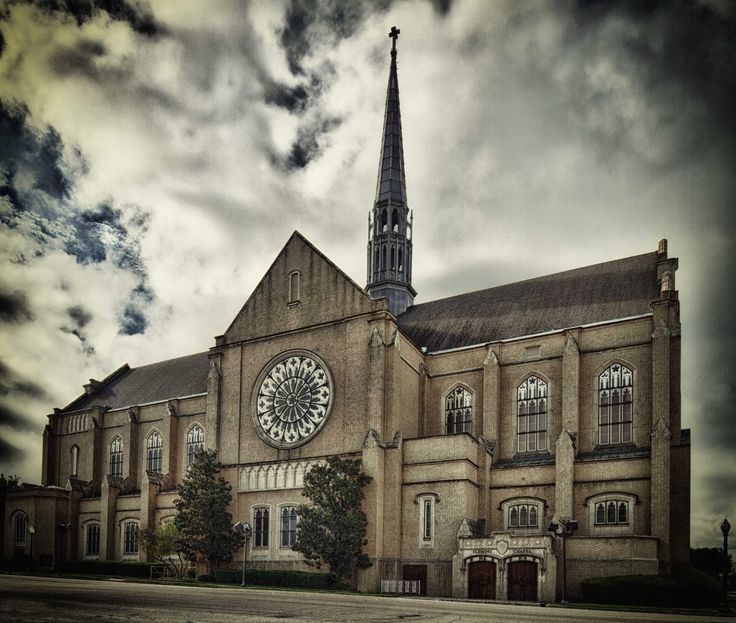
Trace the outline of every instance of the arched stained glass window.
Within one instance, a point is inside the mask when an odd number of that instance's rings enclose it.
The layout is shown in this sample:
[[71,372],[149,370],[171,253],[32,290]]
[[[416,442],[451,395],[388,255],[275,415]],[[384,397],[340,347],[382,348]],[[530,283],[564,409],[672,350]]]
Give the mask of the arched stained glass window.
[[190,429],[187,435],[187,466],[191,465],[194,462],[196,455],[204,449],[204,430],[197,424]]
[[629,523],[629,502],[621,500],[611,500],[596,503],[595,508],[595,525],[624,525]]
[[599,419],[598,423],[599,441],[601,445],[628,443],[633,441],[633,372],[625,366],[618,363],[614,363],[600,374],[598,380],[599,404]]
[[530,376],[517,387],[517,452],[547,451],[548,387],[545,381],[536,376]]
[[445,408],[446,430],[447,434],[454,434],[466,432],[473,433],[473,418],[472,393],[466,388],[462,386],[458,386],[447,395],[445,402]]
[[123,444],[121,436],[115,436],[110,444],[109,451],[109,473],[111,476],[121,478],[123,475]]
[[163,443],[162,436],[159,431],[154,430],[149,435],[146,441],[146,447],[147,451],[146,460],[146,470],[148,471],[160,473],[162,469]]

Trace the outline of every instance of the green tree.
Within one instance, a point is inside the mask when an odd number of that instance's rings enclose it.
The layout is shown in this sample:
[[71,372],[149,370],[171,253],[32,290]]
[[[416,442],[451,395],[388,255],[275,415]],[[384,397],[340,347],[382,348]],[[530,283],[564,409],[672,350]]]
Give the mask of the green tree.
[[326,564],[334,581],[352,577],[355,568],[368,568],[371,564],[361,547],[367,544],[366,535],[367,517],[360,508],[364,495],[363,487],[372,479],[362,472],[360,461],[330,457],[325,465],[316,465],[305,475],[303,493],[311,504],[300,505],[298,510],[299,516],[297,539],[293,549],[302,553],[306,563],[320,569]]
[[174,522],[166,522],[158,528],[147,528],[140,531],[139,536],[139,547],[156,561],[164,565],[171,576],[181,579],[185,576],[188,566],[188,562],[186,554],[186,548],[181,535]]
[[215,450],[207,449],[197,454],[195,459],[178,488],[179,497],[174,502],[177,512],[173,522],[180,535],[180,544],[184,554],[193,560],[205,563],[208,567],[208,575],[212,575],[218,567],[231,561],[234,553],[242,544],[242,538],[232,530],[232,516],[228,509],[232,500],[231,485],[218,475],[221,465],[217,460]]

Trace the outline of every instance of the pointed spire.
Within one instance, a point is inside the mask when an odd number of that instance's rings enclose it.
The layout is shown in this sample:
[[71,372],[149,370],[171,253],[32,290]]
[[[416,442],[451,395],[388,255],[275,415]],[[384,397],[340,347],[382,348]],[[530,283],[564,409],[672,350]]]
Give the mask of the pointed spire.
[[389,200],[394,205],[401,204],[406,205],[407,199],[406,192],[404,159],[397,70],[397,56],[396,43],[400,30],[393,26],[388,36],[392,39],[391,59],[384,117],[384,127],[375,202]]
[[416,293],[411,285],[412,263],[412,219],[407,204],[403,144],[399,99],[396,43],[400,30],[393,26],[388,36],[392,39],[391,58],[385,110],[383,134],[375,200],[369,224],[367,291],[375,298],[387,297],[390,311],[397,316],[412,305]]

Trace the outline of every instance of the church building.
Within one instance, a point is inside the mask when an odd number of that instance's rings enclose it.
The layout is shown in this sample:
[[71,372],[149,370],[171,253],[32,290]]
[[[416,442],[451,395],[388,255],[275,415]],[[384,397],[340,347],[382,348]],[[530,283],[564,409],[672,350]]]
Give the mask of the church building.
[[138,367],[123,365],[100,381],[90,380],[80,397],[49,415],[43,436],[42,484],[10,490],[5,504],[4,557],[30,556],[44,566],[60,560],[146,560],[138,545],[138,531],[172,519],[177,486],[200,448],[214,448],[233,489],[232,518],[254,527],[246,558],[251,569],[305,569],[299,555],[291,549],[299,529],[298,507],[305,473],[331,455],[359,459],[371,480],[365,489],[370,567],[357,573],[357,589],[369,592],[413,586],[425,595],[550,602],[561,599],[565,577],[567,597],[579,596],[580,581],[590,576],[665,573],[689,560],[690,436],[681,426],[679,301],[674,279],[679,260],[668,256],[666,239],[643,254],[419,304],[412,283],[412,213],[408,207],[397,70],[396,29],[392,29],[389,76],[375,201],[370,211],[366,286],[362,288],[297,231],[293,233],[231,323],[208,351]]

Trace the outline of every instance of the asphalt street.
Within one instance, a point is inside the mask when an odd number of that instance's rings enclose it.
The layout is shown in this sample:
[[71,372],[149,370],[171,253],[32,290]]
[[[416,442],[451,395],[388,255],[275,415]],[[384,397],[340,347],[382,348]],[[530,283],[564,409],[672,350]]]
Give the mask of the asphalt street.
[[629,621],[716,622],[736,621],[735,617],[675,615],[597,611],[532,605],[458,601],[427,598],[411,598],[252,589],[157,585],[106,580],[88,580],[0,575],[0,622],[35,623],[141,622],[157,623],[261,622],[265,623],[364,622],[417,621],[479,623],[533,623],[546,621],[565,622],[607,622],[624,623]]

